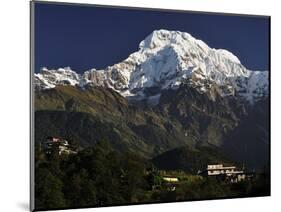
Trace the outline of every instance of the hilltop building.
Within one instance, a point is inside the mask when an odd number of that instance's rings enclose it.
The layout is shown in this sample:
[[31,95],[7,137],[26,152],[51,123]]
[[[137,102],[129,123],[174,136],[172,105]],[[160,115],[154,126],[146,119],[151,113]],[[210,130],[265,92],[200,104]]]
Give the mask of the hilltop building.
[[53,151],[57,150],[59,155],[64,155],[77,154],[77,153],[71,145],[69,145],[68,141],[57,137],[47,137],[45,142],[43,142],[43,146],[44,150],[47,155],[51,154]]

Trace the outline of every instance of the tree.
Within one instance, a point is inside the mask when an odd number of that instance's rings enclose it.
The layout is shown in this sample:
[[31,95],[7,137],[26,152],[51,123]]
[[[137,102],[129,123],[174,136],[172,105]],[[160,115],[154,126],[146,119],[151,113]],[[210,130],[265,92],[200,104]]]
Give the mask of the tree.
[[139,190],[144,189],[147,187],[146,180],[145,182],[144,175],[144,171],[145,169],[143,161],[135,155],[128,153],[123,157],[122,167],[124,172],[123,175],[123,191],[125,191],[123,194],[126,201],[133,202],[136,197]]
[[162,179],[160,175],[157,171],[153,171],[149,173],[146,177],[147,182],[149,186],[149,189],[154,190],[154,189],[156,186],[160,186],[162,182]]
[[48,170],[44,168],[41,168],[36,170],[36,177],[35,179],[36,183],[35,182],[36,209],[50,209],[63,208],[67,206],[65,201],[63,192],[62,191],[63,186],[63,182],[58,178],[55,176]]

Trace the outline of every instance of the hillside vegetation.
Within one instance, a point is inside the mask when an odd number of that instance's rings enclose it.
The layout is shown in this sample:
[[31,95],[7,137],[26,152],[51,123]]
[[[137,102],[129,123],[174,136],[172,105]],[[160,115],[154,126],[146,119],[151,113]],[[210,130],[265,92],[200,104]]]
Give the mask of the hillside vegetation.
[[[159,105],[152,107],[148,105],[132,105],[123,97],[109,88],[95,87],[90,87],[83,89],[72,86],[58,86],[53,89],[35,91],[35,132],[36,142],[42,142],[48,136],[59,136],[79,144],[82,147],[94,146],[99,139],[103,139],[109,142],[116,150],[121,151],[127,150],[135,152],[145,158],[152,158],[167,151],[180,147],[184,147],[201,151],[198,147],[203,146],[225,153],[231,159],[255,168],[260,168],[268,164],[268,104],[266,100],[256,104],[255,108],[230,98],[217,96],[214,102],[212,98],[201,94],[196,90],[187,85],[182,85],[178,90],[168,90],[163,93],[160,99]],[[216,96],[215,88],[211,95]]]

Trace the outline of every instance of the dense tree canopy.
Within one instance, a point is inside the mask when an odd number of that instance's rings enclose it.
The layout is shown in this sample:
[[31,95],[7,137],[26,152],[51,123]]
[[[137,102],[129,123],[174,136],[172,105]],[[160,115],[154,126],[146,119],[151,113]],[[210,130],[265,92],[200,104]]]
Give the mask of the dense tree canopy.
[[[245,196],[256,196],[269,194],[269,183],[268,176],[264,175],[260,175],[255,180],[236,184],[229,184],[212,179],[204,178],[181,171],[158,170],[148,161],[131,152],[123,153],[118,152],[112,149],[108,143],[104,141],[99,141],[95,147],[90,147],[83,150],[74,155],[59,155],[57,151],[52,151],[51,155],[45,155],[41,148],[36,147],[35,191],[36,201],[36,209],[53,209],[104,206],[109,205],[117,205],[137,203],[160,202],[165,202],[183,200],[189,200],[232,197]],[[168,183],[163,180],[164,174],[177,175],[181,182],[176,185]],[[175,185],[176,189],[172,189]]]

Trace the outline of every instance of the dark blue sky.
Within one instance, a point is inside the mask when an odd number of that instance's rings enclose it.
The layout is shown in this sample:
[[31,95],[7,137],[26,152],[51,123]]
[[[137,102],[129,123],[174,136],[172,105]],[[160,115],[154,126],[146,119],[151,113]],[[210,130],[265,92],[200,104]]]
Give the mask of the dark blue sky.
[[234,16],[230,16],[210,14],[200,14],[181,12],[175,12],[123,9],[90,7],[78,5],[61,5],[57,4],[35,3],[35,63],[36,73],[41,67],[56,68],[68,66],[77,71],[82,72],[91,68],[101,69],[121,61],[134,51],[138,50],[139,43],[149,34],[154,30],[159,29],[177,30],[187,32],[197,38],[202,40],[213,48],[221,48],[226,49],[235,54],[248,69],[259,70],[263,70],[268,69],[269,59],[269,18],[265,17]]

